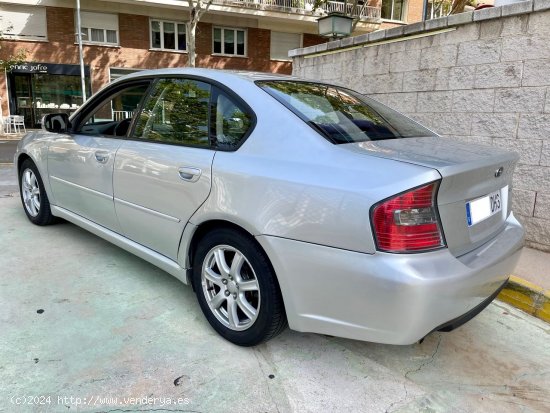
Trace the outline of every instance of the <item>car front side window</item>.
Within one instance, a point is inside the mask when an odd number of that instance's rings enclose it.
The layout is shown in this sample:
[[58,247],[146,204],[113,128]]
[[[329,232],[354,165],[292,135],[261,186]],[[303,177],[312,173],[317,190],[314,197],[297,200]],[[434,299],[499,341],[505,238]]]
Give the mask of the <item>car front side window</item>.
[[149,82],[126,87],[103,99],[87,114],[79,124],[76,132],[82,134],[113,136],[126,136],[132,120],[135,115],[140,104],[148,89]]
[[211,86],[207,83],[191,79],[174,78],[170,79],[161,79],[156,82],[151,93],[144,103],[143,108],[137,120],[133,138],[156,141],[164,143],[201,147],[210,147],[209,126]]

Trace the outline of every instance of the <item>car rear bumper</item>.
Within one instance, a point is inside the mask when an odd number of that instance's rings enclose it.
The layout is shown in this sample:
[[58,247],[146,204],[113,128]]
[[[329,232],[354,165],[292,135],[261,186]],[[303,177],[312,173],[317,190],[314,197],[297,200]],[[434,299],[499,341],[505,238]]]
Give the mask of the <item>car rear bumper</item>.
[[298,331],[319,333],[369,341],[393,344],[412,344],[451,320],[466,316],[491,297],[504,284],[517,262],[524,239],[524,230],[511,213],[504,228],[496,237],[473,251],[456,258],[447,249],[421,254],[390,254],[386,253],[366,254],[270,236],[256,237],[271,259],[279,280],[290,327]]

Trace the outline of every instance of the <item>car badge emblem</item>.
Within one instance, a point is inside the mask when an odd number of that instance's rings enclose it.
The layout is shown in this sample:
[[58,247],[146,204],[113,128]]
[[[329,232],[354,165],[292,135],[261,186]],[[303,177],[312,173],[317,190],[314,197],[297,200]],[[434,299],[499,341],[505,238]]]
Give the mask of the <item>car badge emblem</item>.
[[500,177],[503,173],[504,169],[503,167],[499,167],[495,172],[494,174],[495,178],[496,178]]

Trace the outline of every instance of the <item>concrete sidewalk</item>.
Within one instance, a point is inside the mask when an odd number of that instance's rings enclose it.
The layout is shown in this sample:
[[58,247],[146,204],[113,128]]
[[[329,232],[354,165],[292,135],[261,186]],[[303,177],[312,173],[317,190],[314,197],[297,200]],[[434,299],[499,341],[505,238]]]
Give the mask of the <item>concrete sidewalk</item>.
[[[125,411],[147,410],[209,412],[406,412],[550,412],[550,354],[548,350],[549,325],[506,304],[495,302],[470,322],[450,333],[433,333],[423,343],[409,346],[389,346],[318,335],[286,331],[274,340],[254,348],[239,348],[220,338],[204,319],[192,290],[152,265],[69,223],[43,227],[34,226],[27,221],[17,197],[0,198],[0,411],[10,412]],[[44,405],[19,405],[25,396],[44,396]],[[136,405],[145,397],[151,397],[149,405]]]
[[506,302],[518,308],[547,322],[550,322],[550,253],[544,252],[530,248],[524,247],[521,254],[520,259],[506,288],[502,291],[498,297],[499,300]]

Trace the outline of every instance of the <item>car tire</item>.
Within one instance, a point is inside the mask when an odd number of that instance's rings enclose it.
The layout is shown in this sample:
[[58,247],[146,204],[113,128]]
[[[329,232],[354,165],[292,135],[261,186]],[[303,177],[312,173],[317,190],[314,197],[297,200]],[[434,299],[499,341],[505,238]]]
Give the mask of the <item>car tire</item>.
[[51,213],[50,203],[46,193],[44,185],[37,167],[32,160],[26,159],[21,165],[19,172],[19,181],[20,195],[24,210],[28,218],[33,224],[43,226],[51,224],[55,221],[55,217]]
[[252,237],[234,229],[223,228],[207,233],[199,242],[194,255],[193,266],[193,283],[200,306],[209,323],[222,337],[235,344],[242,346],[253,346],[273,338],[286,328],[287,322],[283,301],[275,273],[265,253]]

